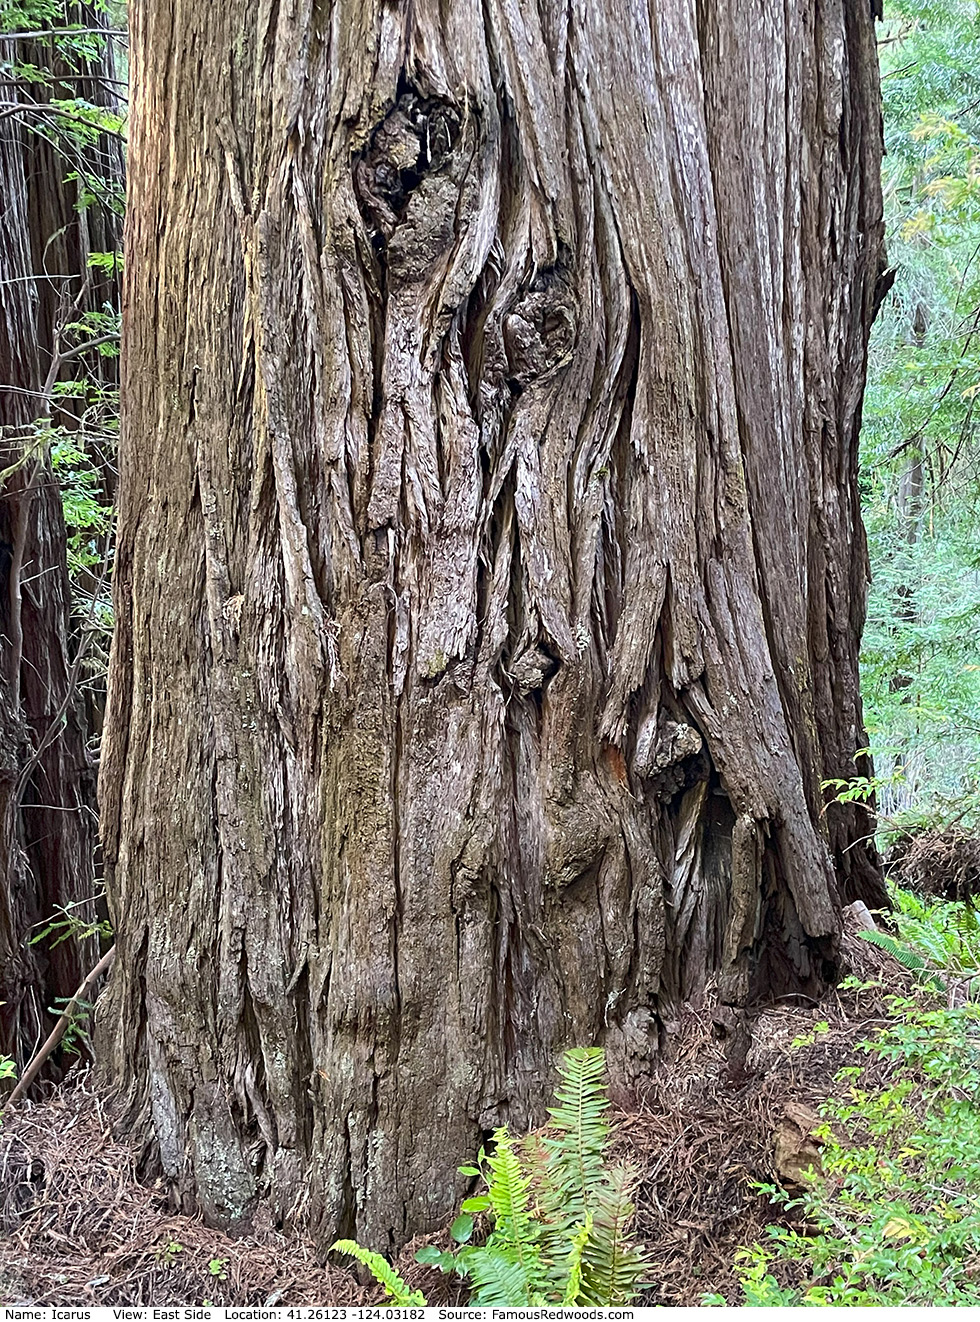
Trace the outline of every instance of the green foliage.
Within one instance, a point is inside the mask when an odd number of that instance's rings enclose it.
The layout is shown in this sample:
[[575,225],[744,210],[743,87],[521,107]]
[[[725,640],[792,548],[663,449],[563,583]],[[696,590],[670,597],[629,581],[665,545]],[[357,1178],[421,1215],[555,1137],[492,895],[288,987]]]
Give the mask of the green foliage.
[[179,1255],[184,1252],[184,1246],[176,1241],[168,1241],[157,1248],[156,1253],[157,1260],[164,1266],[171,1268],[175,1266]]
[[[560,1066],[560,1081],[546,1129],[515,1144],[506,1127],[496,1130],[489,1155],[481,1151],[477,1165],[460,1168],[463,1174],[483,1179],[485,1192],[465,1201],[450,1233],[459,1246],[454,1252],[428,1247],[419,1251],[416,1260],[462,1276],[469,1282],[473,1306],[608,1305],[627,1303],[637,1294],[645,1261],[630,1235],[634,1211],[632,1193],[637,1173],[629,1166],[608,1167],[610,1134],[604,1053],[598,1047],[567,1051]],[[392,1289],[375,1256],[360,1248],[355,1256],[369,1267],[396,1303],[396,1288],[405,1288],[398,1277]],[[473,1217],[486,1215],[491,1230],[484,1243],[470,1244],[476,1225]],[[347,1240],[333,1246],[340,1251],[354,1253]],[[392,1270],[382,1258],[384,1272]]]
[[[793,1219],[771,1229],[769,1242],[745,1247],[736,1258],[746,1306],[923,1306],[980,1304],[980,1206],[975,1195],[980,1183],[980,1005],[969,999],[959,1005],[940,1004],[933,993],[940,973],[944,983],[975,972],[980,945],[980,922],[966,904],[926,903],[900,894],[897,899],[899,937],[874,942],[892,950],[910,966],[933,972],[916,996],[891,998],[887,1025],[862,1047],[869,1062],[839,1072],[840,1096],[824,1106],[822,1172],[810,1175],[802,1195],[796,1198],[773,1186],[757,1186]],[[705,1303],[725,1302],[713,1295]]]
[[954,982],[965,994],[974,995],[975,986],[980,987],[980,918],[972,903],[925,900],[907,891],[896,891],[891,917],[898,930],[898,935],[877,931],[859,933],[862,938],[891,954],[906,968],[918,974],[921,986],[946,995]]
[[51,446],[51,464],[59,482],[68,537],[68,560],[69,574],[76,579],[82,571],[100,567],[105,559],[104,539],[111,526],[113,511],[105,499],[102,476],[86,451],[81,446],[77,435],[63,430]]
[[[111,291],[121,269],[121,255],[115,252],[93,251],[84,256],[88,234],[99,232],[89,219],[78,220],[78,246],[86,262],[59,291],[62,299],[53,331],[55,359],[42,414],[20,438],[23,462],[46,450],[61,489],[68,536],[68,563],[76,624],[87,636],[85,670],[93,683],[93,653],[105,653],[112,616],[106,577],[111,564],[111,505],[106,492],[118,434],[118,397],[113,360],[119,356],[119,311],[108,302],[96,307],[87,305]],[[9,39],[5,49],[15,55],[0,61],[0,77],[13,91],[8,106],[29,133],[43,139],[63,163],[64,195],[80,213],[95,207],[121,216],[124,202],[122,175],[109,164],[119,158],[107,149],[107,138],[122,132],[123,115],[78,93],[106,75],[105,50],[109,37],[98,27],[77,20],[78,7],[63,0],[15,0],[2,6],[0,31],[23,35],[25,40]],[[94,14],[111,22],[118,21],[118,7],[96,0]],[[109,83],[99,100],[114,101]],[[119,227],[113,220],[103,232],[114,233]],[[39,272],[45,268],[46,254],[39,261]],[[104,635],[93,648],[94,633]]]
[[815,1043],[818,1038],[829,1032],[829,1024],[826,1020],[815,1023],[809,1031],[794,1038],[790,1045],[790,1051],[798,1051]]
[[[844,804],[853,803],[869,804],[878,796],[904,781],[904,773],[900,767],[885,775],[857,775],[849,779],[831,778],[822,782],[821,787],[825,792],[831,791],[830,796],[831,801]],[[873,751],[869,746],[856,750],[855,758],[864,758]]]
[[87,940],[96,936],[104,940],[112,940],[112,926],[105,920],[90,920],[75,912],[80,907],[88,908],[90,901],[84,900],[61,906],[55,906],[55,917],[36,925],[40,929],[29,939],[29,945],[35,945],[52,937],[50,944],[51,950],[67,939]]
[[48,1013],[57,1019],[67,1014],[68,1022],[59,1044],[62,1052],[66,1054],[80,1054],[80,1048],[90,1043],[89,1023],[94,1007],[93,1003],[75,998],[56,998],[56,1004],[48,1009]]
[[[103,56],[109,37],[100,27],[74,21],[75,7],[61,0],[7,0],[0,15],[0,34],[26,35],[27,41],[12,40],[13,58],[0,61],[0,74],[8,88],[21,88],[16,111],[10,101],[8,109],[31,132],[44,139],[67,165],[66,181],[79,183],[77,205],[81,210],[97,202],[121,216],[125,207],[122,181],[90,170],[79,149],[101,145],[107,136],[123,137],[126,117],[116,109],[99,104],[79,94],[78,79],[88,82]],[[25,58],[41,44],[37,34],[51,32],[43,64]],[[95,4],[97,15],[110,17],[108,4]]]
[[867,1090],[852,1083],[845,1099],[827,1105],[821,1176],[812,1178],[801,1198],[763,1186],[776,1202],[795,1212],[801,1226],[773,1227],[769,1244],[752,1246],[740,1254],[740,1275],[745,1304],[756,1306],[896,1306],[980,1303],[980,1282],[974,1276],[980,1245],[980,1210],[975,1199],[980,1173],[980,1110],[973,1099],[980,1081],[980,1008],[971,1003],[956,1009],[925,1009],[914,1001],[896,999],[891,1005],[892,1024],[866,1047],[871,1055],[894,1065],[893,1080],[885,1087]]
[[368,1268],[378,1282],[384,1286],[387,1297],[395,1307],[424,1305],[425,1301],[421,1293],[411,1291],[402,1278],[381,1255],[365,1249],[352,1240],[338,1240],[332,1246],[332,1250],[350,1256]]
[[563,1204],[566,1216],[573,1221],[581,1220],[590,1208],[593,1192],[601,1185],[610,1135],[608,1116],[609,1104],[605,1086],[605,1059],[602,1049],[578,1049],[566,1052],[555,1094],[555,1105],[549,1109],[549,1133],[539,1141],[545,1158],[545,1193]]
[[88,267],[116,274],[121,273],[123,266],[123,255],[115,251],[106,252],[92,251],[88,253],[87,262]]
[[[909,947],[904,945],[889,933],[874,931],[863,931],[858,935],[890,954],[909,971],[918,972],[924,972],[928,967],[928,963],[924,957]],[[944,990],[944,985],[937,982],[932,982],[937,990]]]
[[29,30],[37,30],[43,27],[56,25],[63,16],[63,0],[6,0],[0,13],[0,35]]
[[865,712],[881,786],[878,800],[888,817],[913,810],[934,818],[965,810],[966,821],[980,822],[980,669],[975,652],[980,617],[980,564],[975,531],[980,513],[980,447],[976,425],[980,387],[980,11],[975,0],[891,0],[879,35],[887,153],[883,178],[890,263],[897,269],[895,284],[880,313],[872,341],[862,440],[862,492],[873,578],[863,652]]
[[575,1301],[594,1306],[629,1303],[637,1294],[645,1262],[642,1251],[631,1242],[630,1229],[635,1212],[632,1195],[637,1179],[636,1169],[625,1165],[613,1167],[594,1189],[594,1207],[586,1216],[591,1223],[582,1254],[581,1285]]
[[[0,1054],[0,1081],[16,1078],[16,1066],[14,1061],[5,1055]],[[0,1005],[7,1003],[0,1001]]]
[[125,121],[123,116],[80,97],[66,98],[51,98],[44,104],[60,118],[62,129],[66,136],[77,145],[96,145],[103,134],[121,134]]

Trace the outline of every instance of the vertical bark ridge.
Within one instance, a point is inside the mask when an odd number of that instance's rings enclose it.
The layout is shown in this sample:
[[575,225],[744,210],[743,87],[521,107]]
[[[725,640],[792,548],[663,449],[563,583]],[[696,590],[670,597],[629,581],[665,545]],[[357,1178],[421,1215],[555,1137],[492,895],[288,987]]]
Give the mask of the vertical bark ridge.
[[[105,1041],[134,1120],[150,1111],[163,1166],[186,1200],[225,1224],[247,1221],[257,1200],[387,1248],[450,1212],[457,1164],[497,1122],[537,1120],[556,1051],[571,1042],[604,1041],[623,1083],[651,1068],[671,1006],[717,982],[730,1002],[820,988],[833,976],[840,881],[832,856],[854,841],[853,821],[824,821],[819,783],[852,763],[862,737],[854,666],[863,603],[853,454],[879,240],[872,22],[847,6],[779,12],[676,0],[626,9],[506,1],[187,8],[180,56],[163,5],[136,3],[123,488],[116,592],[120,619],[103,781],[106,858],[121,937]],[[147,1058],[124,1029],[145,1012]],[[830,229],[830,202],[850,219]]]

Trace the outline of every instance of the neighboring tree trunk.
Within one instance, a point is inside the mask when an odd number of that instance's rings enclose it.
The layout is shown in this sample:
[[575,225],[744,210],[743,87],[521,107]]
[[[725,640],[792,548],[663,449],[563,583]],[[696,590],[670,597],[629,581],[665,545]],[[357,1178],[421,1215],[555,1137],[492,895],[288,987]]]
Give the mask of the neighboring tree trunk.
[[[72,633],[65,527],[60,494],[43,436],[47,422],[77,428],[83,403],[53,399],[53,383],[79,371],[76,358],[61,366],[59,356],[79,339],[59,338],[59,326],[91,307],[101,310],[112,293],[104,278],[86,270],[87,251],[110,246],[112,219],[76,209],[80,186],[64,179],[71,166],[29,127],[51,125],[42,118],[6,112],[0,122],[0,290],[0,470],[4,471],[0,501],[0,626],[3,660],[0,682],[0,1002],[0,1050],[23,1064],[44,1039],[57,1016],[56,1000],[70,997],[99,955],[91,940],[30,943],[39,926],[69,905],[82,920],[94,917],[95,768],[87,747],[78,680],[80,668]],[[0,59],[7,65],[32,62],[50,67],[51,50],[0,39]],[[3,92],[6,104],[36,102],[39,89],[8,80]]]
[[603,1041],[622,1085],[651,1069],[673,1008],[715,983],[730,1004],[821,992],[835,976],[841,896],[884,897],[863,817],[823,805],[822,780],[852,774],[863,733],[856,668],[868,570],[857,499],[857,431],[881,246],[879,105],[872,14],[865,0],[771,8],[735,1],[506,5],[497,0],[340,0],[329,6],[171,5],[136,0],[133,35],[134,76],[115,638],[101,786],[108,879],[119,945],[105,1024],[105,1063],[186,1203],[219,1223],[245,1224],[256,1204],[388,1247],[446,1218],[460,1189],[455,1169],[497,1122],[538,1122],[560,1047]]

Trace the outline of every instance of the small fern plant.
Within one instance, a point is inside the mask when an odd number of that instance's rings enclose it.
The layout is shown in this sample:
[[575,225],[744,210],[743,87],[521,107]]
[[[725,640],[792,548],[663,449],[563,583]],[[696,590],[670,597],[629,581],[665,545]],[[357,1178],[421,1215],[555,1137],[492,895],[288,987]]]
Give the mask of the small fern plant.
[[387,1299],[394,1307],[409,1307],[426,1306],[426,1301],[421,1292],[412,1290],[382,1255],[368,1250],[351,1240],[341,1239],[332,1244],[332,1251],[343,1253],[364,1265],[384,1287]]
[[895,905],[892,916],[898,928],[898,937],[879,931],[862,931],[861,937],[891,955],[915,975],[921,985],[941,994],[950,991],[949,979],[965,988],[969,999],[980,999],[980,917],[971,902],[943,901],[928,902],[907,891],[897,890],[894,895]]
[[[462,1174],[482,1180],[486,1191],[464,1201],[450,1232],[458,1247],[450,1252],[427,1246],[416,1255],[418,1261],[457,1274],[469,1282],[472,1306],[607,1306],[628,1303],[637,1295],[646,1260],[630,1235],[635,1210],[631,1197],[639,1176],[629,1165],[608,1166],[611,1134],[604,1051],[598,1048],[577,1048],[566,1052],[559,1067],[560,1081],[545,1129],[516,1143],[505,1126],[495,1131],[489,1154],[481,1150],[476,1166],[460,1167]],[[385,1260],[348,1241],[338,1241],[332,1248],[355,1257],[372,1271],[392,1304],[424,1304],[424,1297],[411,1291]],[[490,1232],[484,1243],[470,1244],[480,1215],[489,1222]]]
[[888,953],[905,968],[916,975],[917,979],[924,985],[935,991],[942,993],[947,990],[946,983],[932,972],[930,961],[922,954],[889,933],[878,931],[861,930],[858,934],[864,940]]

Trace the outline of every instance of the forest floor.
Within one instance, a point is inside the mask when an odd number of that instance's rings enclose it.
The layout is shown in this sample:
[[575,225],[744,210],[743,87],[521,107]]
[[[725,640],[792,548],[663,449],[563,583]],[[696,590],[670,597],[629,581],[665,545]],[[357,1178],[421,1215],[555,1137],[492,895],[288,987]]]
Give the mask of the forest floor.
[[[759,1009],[747,1025],[726,1009],[687,1009],[668,1029],[669,1067],[652,1082],[642,1101],[618,1113],[617,1153],[636,1162],[643,1173],[638,1200],[638,1233],[650,1256],[652,1286],[640,1302],[651,1305],[695,1305],[706,1291],[739,1301],[732,1260],[738,1247],[757,1241],[778,1214],[752,1182],[779,1182],[791,1188],[802,1170],[819,1161],[819,1143],[810,1134],[821,1101],[834,1093],[837,1070],[856,1060],[869,1067],[859,1044],[881,1023],[884,999],[908,986],[908,975],[888,954],[857,938],[854,929],[845,936],[846,961],[864,989],[835,991],[820,1004],[783,1004]],[[136,1178],[137,1151],[113,1135],[104,1101],[82,1076],[39,1103],[21,1105],[0,1130],[0,1304],[109,1306],[138,1305],[336,1305],[378,1302],[378,1292],[339,1267],[319,1262],[312,1242],[271,1230],[233,1239],[193,1218],[174,1214],[161,1184],[143,1184]],[[431,1303],[463,1302],[461,1287],[413,1259],[422,1242],[450,1245],[447,1232],[408,1245],[397,1264],[410,1283],[423,1289]]]

